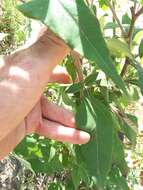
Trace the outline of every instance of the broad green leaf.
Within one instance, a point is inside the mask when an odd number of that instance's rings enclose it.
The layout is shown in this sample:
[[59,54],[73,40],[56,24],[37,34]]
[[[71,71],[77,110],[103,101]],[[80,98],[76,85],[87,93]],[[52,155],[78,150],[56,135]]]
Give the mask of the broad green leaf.
[[[79,110],[80,114],[76,115],[76,119],[78,128],[79,128],[86,131],[90,129],[93,130],[96,126],[95,140],[93,137],[91,140],[88,144],[76,147],[77,158],[79,159],[79,162],[84,162],[88,171],[91,176],[95,176],[96,177],[98,186],[102,189],[111,166],[112,155],[113,143],[113,131],[114,123],[111,115],[109,111],[100,101],[93,97],[90,97],[90,99],[85,98],[84,102],[84,104],[82,100],[82,105]],[[86,109],[85,115],[82,116],[81,109]],[[77,119],[77,116],[81,118]],[[90,121],[91,123],[93,126],[90,125]],[[89,105],[90,103],[90,107],[89,109]]]
[[97,19],[86,5],[83,0],[67,1],[69,0],[33,0],[29,2],[18,7],[18,9],[28,17],[40,20],[54,32],[64,40],[70,47],[84,56],[88,59],[95,62],[115,83],[117,85],[126,93],[126,90],[123,82],[121,78],[118,74],[112,61],[107,47],[101,32],[101,30]]
[[143,38],[140,43],[139,50],[139,55],[141,59],[143,56]]
[[111,54],[117,57],[122,57],[120,58],[125,57],[129,57],[131,59],[133,58],[131,53],[128,47],[128,45],[124,42],[118,39],[114,38],[110,39],[107,39],[106,42]]

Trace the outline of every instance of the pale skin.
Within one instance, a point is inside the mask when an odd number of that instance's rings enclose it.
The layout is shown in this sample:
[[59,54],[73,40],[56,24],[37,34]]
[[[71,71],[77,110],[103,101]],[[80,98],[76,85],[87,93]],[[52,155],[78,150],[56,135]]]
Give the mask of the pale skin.
[[57,66],[65,56],[69,53],[70,49],[61,39],[57,38],[54,34],[49,31],[45,31],[42,35],[38,41],[27,49],[21,50],[0,60],[0,66],[0,133],[0,159],[2,159],[12,151],[17,144],[27,135],[32,133],[36,133],[40,135],[44,136],[48,138],[63,142],[67,142],[75,144],[83,144],[88,142],[90,138],[89,134],[85,132],[76,129],[75,121],[73,113],[67,110],[52,103],[47,101],[47,98],[42,95],[45,85],[49,82],[54,82],[67,83],[71,81],[68,76],[64,70]]

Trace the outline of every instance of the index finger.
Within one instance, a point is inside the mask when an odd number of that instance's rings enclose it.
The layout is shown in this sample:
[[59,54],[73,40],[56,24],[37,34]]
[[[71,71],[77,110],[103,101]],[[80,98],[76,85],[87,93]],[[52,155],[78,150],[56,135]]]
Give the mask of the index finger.
[[74,113],[73,113],[70,111],[66,110],[66,109],[51,102],[49,102],[45,96],[42,96],[41,101],[41,105],[42,113],[43,117],[52,121],[60,123],[68,127],[74,128],[76,126],[75,124],[75,120]]

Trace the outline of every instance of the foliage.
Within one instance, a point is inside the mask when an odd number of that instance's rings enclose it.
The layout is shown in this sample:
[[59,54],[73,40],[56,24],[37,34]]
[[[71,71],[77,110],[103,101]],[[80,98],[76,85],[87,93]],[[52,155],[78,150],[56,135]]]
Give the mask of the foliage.
[[[100,0],[96,1],[70,0],[33,0],[17,8],[28,17],[40,20],[59,36],[66,41],[70,47],[81,55],[82,63],[82,70],[75,68],[73,54],[67,56],[62,65],[66,67],[73,81],[72,85],[64,85],[52,84],[47,86],[45,94],[48,94],[51,89],[57,94],[55,97],[58,104],[63,105],[75,111],[77,127],[91,134],[91,141],[85,145],[70,145],[48,140],[43,137],[39,137],[35,135],[28,136],[15,150],[18,155],[22,155],[31,165],[35,172],[44,172],[52,175],[56,172],[69,171],[68,178],[60,184],[58,180],[48,185],[48,189],[88,189],[95,189],[102,190],[106,189],[119,190],[126,190],[130,189],[127,182],[128,168],[125,158],[126,141],[132,147],[136,144],[137,126],[137,118],[133,115],[129,114],[126,108],[134,101],[137,101],[143,92],[142,46],[143,32],[137,20],[142,13],[143,9],[141,5],[142,1],[127,1],[125,4],[130,10],[131,15],[126,12],[119,18],[116,10],[120,3],[116,1],[108,1]],[[75,84],[76,74],[81,79],[81,71],[84,79],[80,80]],[[98,10],[102,10],[105,14],[100,15]],[[54,95],[50,98],[53,99]]]
[[1,6],[2,14],[0,18],[0,40],[1,46],[0,53],[3,54],[8,54],[22,44],[25,39],[25,34],[26,18],[24,18],[22,14],[16,9],[17,1],[15,0],[3,0]]

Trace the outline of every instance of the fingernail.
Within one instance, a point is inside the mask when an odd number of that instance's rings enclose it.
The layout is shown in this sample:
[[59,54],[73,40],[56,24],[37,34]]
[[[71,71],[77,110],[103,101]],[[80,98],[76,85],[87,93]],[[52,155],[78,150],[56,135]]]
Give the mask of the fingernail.
[[80,137],[82,141],[82,145],[83,144],[87,143],[90,139],[90,135],[86,132],[82,131],[80,134]]

